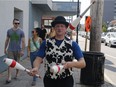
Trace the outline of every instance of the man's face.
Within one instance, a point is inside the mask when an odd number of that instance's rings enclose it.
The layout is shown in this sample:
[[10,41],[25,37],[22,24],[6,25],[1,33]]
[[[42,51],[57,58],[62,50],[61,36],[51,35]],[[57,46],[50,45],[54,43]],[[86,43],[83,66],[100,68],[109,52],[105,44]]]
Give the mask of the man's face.
[[14,27],[17,28],[19,27],[20,22],[15,20],[13,23]]
[[65,25],[63,24],[56,24],[54,28],[55,28],[56,35],[65,35],[67,29]]

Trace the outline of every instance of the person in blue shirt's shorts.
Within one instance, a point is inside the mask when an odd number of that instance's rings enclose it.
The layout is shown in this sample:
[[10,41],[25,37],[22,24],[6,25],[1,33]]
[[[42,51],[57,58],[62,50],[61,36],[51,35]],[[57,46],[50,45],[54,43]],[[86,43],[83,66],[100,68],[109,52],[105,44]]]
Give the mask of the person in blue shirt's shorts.
[[[53,21],[51,24],[55,31],[56,32],[55,37],[54,37],[44,40],[40,47],[40,49],[37,55],[38,56],[35,60],[34,63],[34,67],[29,74],[33,76],[34,75],[38,73],[38,67],[39,69],[41,62],[42,64],[43,58],[45,61],[45,67],[46,69],[44,79],[44,87],[73,87],[74,83],[73,77],[72,75],[73,73],[72,68],[84,68],[86,65],[85,60],[84,60],[82,52],[80,48],[77,43],[71,40],[66,37],[65,36],[67,29],[69,24],[63,16],[57,16]],[[74,58],[78,61],[73,61],[74,59]],[[55,85],[55,86],[53,85],[54,83]]]

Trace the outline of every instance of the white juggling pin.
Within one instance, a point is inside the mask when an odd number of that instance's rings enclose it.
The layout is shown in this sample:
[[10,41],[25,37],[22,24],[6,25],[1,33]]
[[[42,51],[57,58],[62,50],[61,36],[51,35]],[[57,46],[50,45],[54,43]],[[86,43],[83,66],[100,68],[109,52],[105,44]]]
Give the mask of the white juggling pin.
[[77,62],[77,59],[73,59],[73,62]]
[[51,72],[55,73],[59,73],[63,68],[65,66],[61,65],[55,65],[51,67]]
[[93,4],[96,2],[94,0],[87,9],[78,17],[76,17],[78,18],[71,22],[73,23],[70,23],[68,29],[67,28],[68,31],[75,30],[75,29],[79,23],[82,18],[92,5]]
[[[27,69],[17,62],[15,60],[7,58],[4,58],[3,60],[9,67],[17,69],[28,72],[29,72],[31,71]],[[36,74],[37,77],[41,78],[40,75]]]

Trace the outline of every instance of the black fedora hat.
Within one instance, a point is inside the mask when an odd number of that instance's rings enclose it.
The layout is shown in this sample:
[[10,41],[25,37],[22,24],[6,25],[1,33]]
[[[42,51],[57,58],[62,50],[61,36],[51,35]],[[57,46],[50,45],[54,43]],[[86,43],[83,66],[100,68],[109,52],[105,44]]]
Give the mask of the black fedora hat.
[[70,23],[66,22],[66,19],[62,16],[58,16],[52,21],[54,22],[51,22],[52,27],[53,27],[57,24],[64,24],[67,28],[69,24]]

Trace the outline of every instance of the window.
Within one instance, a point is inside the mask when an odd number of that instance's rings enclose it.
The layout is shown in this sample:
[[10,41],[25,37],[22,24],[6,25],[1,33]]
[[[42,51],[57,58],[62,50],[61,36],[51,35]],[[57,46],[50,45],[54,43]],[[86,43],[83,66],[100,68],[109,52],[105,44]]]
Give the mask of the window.
[[51,19],[49,20],[44,20],[44,25],[47,26],[51,26],[52,19],[51,21]]

